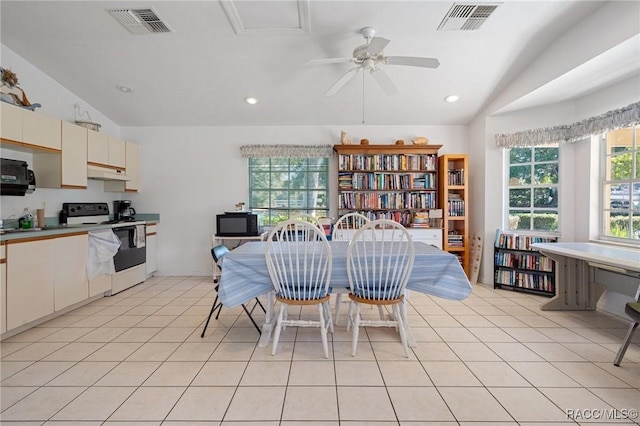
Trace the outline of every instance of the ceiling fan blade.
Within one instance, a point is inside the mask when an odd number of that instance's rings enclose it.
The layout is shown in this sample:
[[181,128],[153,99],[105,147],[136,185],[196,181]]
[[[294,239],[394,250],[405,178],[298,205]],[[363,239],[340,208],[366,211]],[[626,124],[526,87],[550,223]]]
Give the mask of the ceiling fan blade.
[[376,55],[382,52],[382,51],[390,42],[390,40],[384,38],[378,37],[373,37],[370,41],[368,45],[367,51],[372,55]]
[[357,73],[360,67],[354,67],[348,71],[342,76],[329,88],[325,94],[327,96],[332,96],[335,94],[351,80]]
[[390,56],[385,58],[385,62],[390,65],[399,65],[420,67],[431,68],[436,68],[440,65],[439,61],[435,58],[412,57],[402,56]]
[[351,58],[327,58],[325,59],[318,59],[310,60],[305,63],[305,65],[315,65],[323,64],[344,63],[351,62],[354,60]]
[[398,92],[397,88],[388,76],[381,68],[375,68],[371,70],[371,74],[387,95],[393,95]]

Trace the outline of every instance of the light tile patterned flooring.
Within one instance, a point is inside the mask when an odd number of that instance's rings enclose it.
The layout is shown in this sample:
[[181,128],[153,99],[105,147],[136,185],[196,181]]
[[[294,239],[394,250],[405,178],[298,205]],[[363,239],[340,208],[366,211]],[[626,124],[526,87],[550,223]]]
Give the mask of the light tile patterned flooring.
[[388,426],[393,425],[528,425],[638,423],[621,417],[640,408],[640,335],[636,337],[619,369],[611,364],[630,322],[599,312],[550,312],[537,309],[545,298],[477,285],[468,300],[454,302],[414,293],[410,298],[409,317],[417,345],[405,359],[398,335],[393,329],[367,329],[360,334],[357,357],[350,356],[350,336],[341,325],[330,342],[330,360],[323,357],[318,329],[289,328],[283,333],[276,356],[270,356],[271,347],[258,347],[258,334],[240,308],[223,309],[219,321],[212,320],[204,339],[199,337],[214,295],[210,277],[155,277],[116,296],[104,298],[1,342],[1,425],[171,425],[175,426],[234,425]]

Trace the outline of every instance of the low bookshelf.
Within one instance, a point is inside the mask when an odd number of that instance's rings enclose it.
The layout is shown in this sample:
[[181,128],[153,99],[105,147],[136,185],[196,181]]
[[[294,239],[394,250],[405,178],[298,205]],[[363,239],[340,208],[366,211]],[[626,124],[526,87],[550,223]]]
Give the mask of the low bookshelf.
[[543,255],[530,246],[534,243],[550,243],[557,242],[557,238],[548,236],[522,235],[514,233],[509,233],[497,230],[494,248],[494,288],[507,288],[517,291],[521,291],[551,297],[555,295],[555,261]]

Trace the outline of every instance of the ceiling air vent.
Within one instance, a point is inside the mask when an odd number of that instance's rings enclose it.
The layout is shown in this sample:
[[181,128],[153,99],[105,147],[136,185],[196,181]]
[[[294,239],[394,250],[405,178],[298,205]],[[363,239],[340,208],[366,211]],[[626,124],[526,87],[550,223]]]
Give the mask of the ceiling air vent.
[[144,9],[111,9],[107,11],[122,25],[130,32],[137,35],[141,34],[158,33],[165,33],[172,32],[170,28],[161,20],[153,9],[146,8]]
[[485,3],[480,5],[476,4],[454,3],[454,4],[443,19],[437,30],[478,30],[501,3],[497,3],[489,4]]

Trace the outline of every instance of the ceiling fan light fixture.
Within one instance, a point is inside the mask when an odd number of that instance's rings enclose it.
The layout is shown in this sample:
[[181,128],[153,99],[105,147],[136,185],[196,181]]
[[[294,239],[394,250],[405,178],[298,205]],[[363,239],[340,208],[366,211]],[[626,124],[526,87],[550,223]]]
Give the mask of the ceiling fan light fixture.
[[258,103],[258,102],[257,98],[251,97],[245,97],[244,100],[244,102],[250,105],[254,105]]
[[459,100],[459,96],[457,95],[449,95],[444,98],[444,100],[448,103],[453,103],[458,101]]

